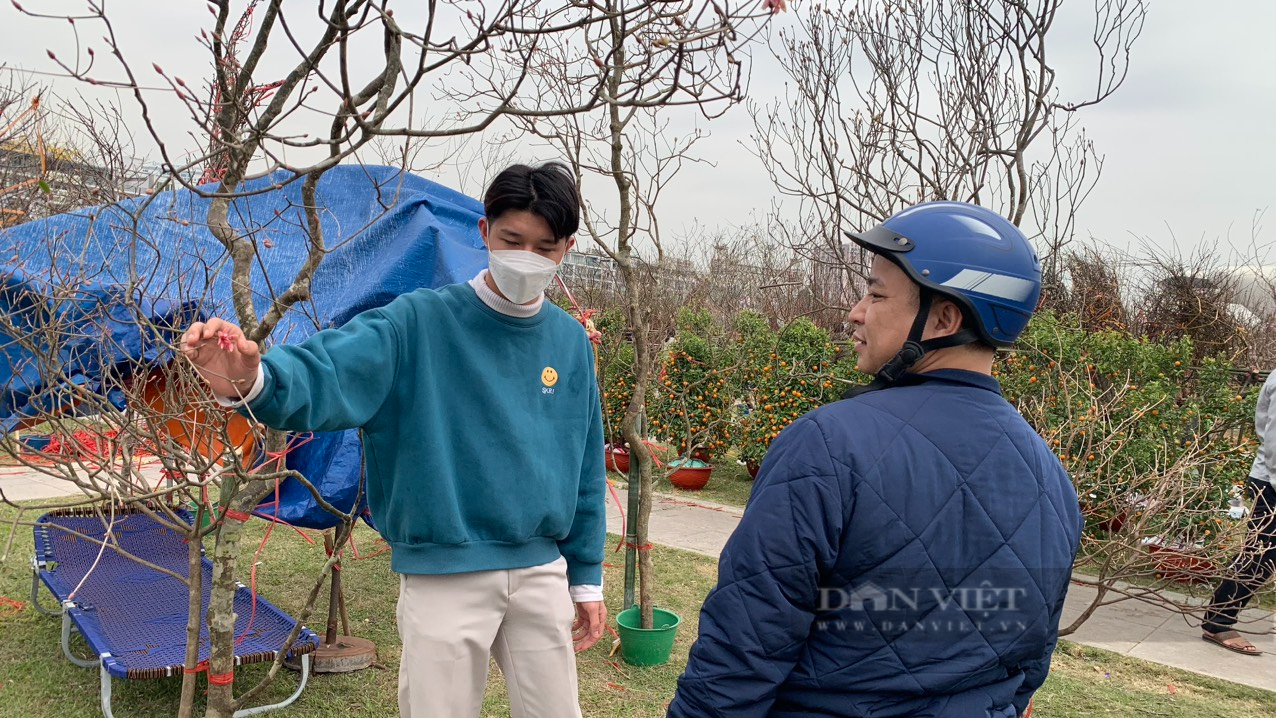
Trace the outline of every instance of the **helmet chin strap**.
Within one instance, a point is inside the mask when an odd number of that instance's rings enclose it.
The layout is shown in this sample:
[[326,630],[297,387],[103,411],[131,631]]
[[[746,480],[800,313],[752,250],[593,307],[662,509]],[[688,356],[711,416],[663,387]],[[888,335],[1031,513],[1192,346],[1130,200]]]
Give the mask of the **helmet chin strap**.
[[973,330],[963,328],[951,335],[922,341],[925,326],[933,303],[934,294],[925,288],[921,288],[919,300],[919,308],[903,347],[879,369],[874,378],[869,384],[850,388],[842,398],[850,398],[896,385],[909,369],[922,359],[926,353],[940,349],[968,344],[978,341],[978,336]]

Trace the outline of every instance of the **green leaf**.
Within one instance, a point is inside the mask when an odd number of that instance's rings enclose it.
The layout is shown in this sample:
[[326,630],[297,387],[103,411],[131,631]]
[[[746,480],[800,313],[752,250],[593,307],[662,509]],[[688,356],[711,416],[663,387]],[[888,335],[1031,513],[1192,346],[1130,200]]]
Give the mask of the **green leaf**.
[[49,184],[43,179],[38,182],[38,186],[40,190],[47,194],[51,194],[52,192]]

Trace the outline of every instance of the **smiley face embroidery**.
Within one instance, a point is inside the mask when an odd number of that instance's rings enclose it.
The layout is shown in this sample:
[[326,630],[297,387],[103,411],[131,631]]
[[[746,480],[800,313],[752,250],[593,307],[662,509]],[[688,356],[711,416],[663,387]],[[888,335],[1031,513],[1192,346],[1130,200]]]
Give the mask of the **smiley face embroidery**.
[[557,371],[552,367],[545,367],[542,372],[541,376],[542,382],[545,387],[553,387],[557,382],[559,377]]

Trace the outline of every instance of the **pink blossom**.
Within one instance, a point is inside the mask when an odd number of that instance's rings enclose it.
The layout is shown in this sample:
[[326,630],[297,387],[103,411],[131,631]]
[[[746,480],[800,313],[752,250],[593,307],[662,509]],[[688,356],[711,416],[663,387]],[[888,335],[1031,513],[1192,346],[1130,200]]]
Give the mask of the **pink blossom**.
[[218,346],[224,351],[233,351],[236,345],[235,340],[230,331],[222,330],[217,333],[217,338]]

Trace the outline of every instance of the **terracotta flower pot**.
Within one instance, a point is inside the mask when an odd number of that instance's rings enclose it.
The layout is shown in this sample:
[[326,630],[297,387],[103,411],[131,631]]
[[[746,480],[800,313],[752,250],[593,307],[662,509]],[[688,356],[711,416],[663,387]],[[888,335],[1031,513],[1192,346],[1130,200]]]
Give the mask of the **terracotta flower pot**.
[[1084,512],[1087,521],[1100,530],[1110,534],[1119,532],[1124,526],[1128,520],[1128,513],[1124,510],[1120,510],[1114,515],[1109,514],[1105,511],[1090,510]]
[[627,474],[630,467],[630,455],[627,449],[620,447],[609,447],[605,448],[606,453],[605,460],[606,468],[623,474]]
[[1128,515],[1126,511],[1122,510],[1112,517],[1098,522],[1097,527],[1108,533],[1116,533],[1120,531],[1128,520]]
[[713,465],[704,464],[698,466],[690,465],[678,467],[669,477],[670,483],[675,487],[683,490],[696,491],[703,489],[708,482],[713,470]]
[[1199,584],[1212,583],[1215,577],[1216,568],[1213,562],[1203,557],[1193,550],[1173,548],[1157,544],[1149,544],[1148,549],[1155,562],[1158,575],[1166,580],[1187,584]]

